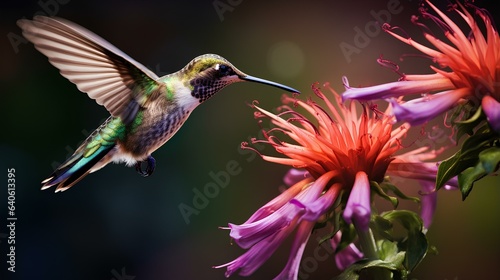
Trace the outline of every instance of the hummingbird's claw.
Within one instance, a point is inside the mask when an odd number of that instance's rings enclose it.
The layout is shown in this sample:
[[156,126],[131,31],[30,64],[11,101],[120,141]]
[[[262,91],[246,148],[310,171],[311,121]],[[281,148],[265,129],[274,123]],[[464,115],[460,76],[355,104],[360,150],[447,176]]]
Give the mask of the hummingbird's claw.
[[144,176],[143,173],[144,175],[144,171],[143,171],[141,166],[143,161],[137,161],[135,164],[135,168],[138,173],[143,176]]
[[[139,161],[135,164],[135,168],[136,170],[141,176],[146,177],[150,176],[154,171],[155,169],[156,163],[155,159],[151,156],[148,156],[147,160],[143,161]],[[145,162],[146,162],[147,166],[146,165],[146,170],[142,170],[142,163]]]
[[147,164],[146,171],[147,176],[151,175],[154,171],[155,169],[156,163],[155,159],[151,156],[149,156],[147,160]]

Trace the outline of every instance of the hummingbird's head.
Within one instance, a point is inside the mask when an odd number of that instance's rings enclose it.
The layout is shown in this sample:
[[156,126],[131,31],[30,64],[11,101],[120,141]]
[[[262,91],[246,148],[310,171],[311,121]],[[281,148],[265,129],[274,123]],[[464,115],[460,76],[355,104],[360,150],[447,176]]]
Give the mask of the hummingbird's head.
[[276,87],[290,92],[299,93],[297,90],[274,82],[258,78],[248,75],[244,73],[235,67],[228,61],[222,57],[214,54],[206,54],[197,57],[190,62],[182,71],[187,79],[190,87],[192,96],[199,99],[200,103],[206,100],[226,86],[232,83],[246,81],[261,83]]

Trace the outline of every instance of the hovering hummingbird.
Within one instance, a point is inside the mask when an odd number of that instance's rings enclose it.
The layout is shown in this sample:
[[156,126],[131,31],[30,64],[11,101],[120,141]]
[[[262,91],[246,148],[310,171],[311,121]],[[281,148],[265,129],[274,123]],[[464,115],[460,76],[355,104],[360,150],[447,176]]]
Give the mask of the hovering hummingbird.
[[[96,34],[72,22],[59,18],[35,16],[33,20],[21,19],[17,23],[23,31],[23,35],[34,44],[37,49],[49,58],[49,62],[59,69],[61,74],[76,85],[79,89],[108,110],[111,116],[90,135],[77,150],[46,179],[42,183],[42,190],[57,185],[56,191],[63,191],[71,187],[88,174],[98,170],[111,162],[125,162],[128,166],[135,165],[137,172],[146,177],[153,173],[156,163],[151,154],[171,138],[180,128],[195,108],[229,84],[244,81],[256,82],[276,87],[289,92],[300,93],[295,89],[270,81],[254,77],[241,72],[225,59],[215,54],[207,54],[196,57],[180,71],[160,77]],[[147,164],[144,171],[142,167],[143,163]]]

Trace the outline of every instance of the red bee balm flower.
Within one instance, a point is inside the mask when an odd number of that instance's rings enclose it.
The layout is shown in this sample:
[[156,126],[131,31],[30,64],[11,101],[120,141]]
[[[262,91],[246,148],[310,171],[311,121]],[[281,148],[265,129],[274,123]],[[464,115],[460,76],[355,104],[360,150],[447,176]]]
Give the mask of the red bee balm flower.
[[[427,182],[434,182],[436,169],[429,168],[421,159],[433,158],[437,153],[419,148],[420,156],[406,153],[400,158],[394,154],[402,148],[400,141],[410,127],[406,124],[393,129],[393,118],[375,110],[371,113],[367,107],[360,108],[353,102],[347,105],[341,103],[340,97],[329,85],[325,85],[326,89],[332,93],[336,102],[331,102],[317,87],[313,86],[314,93],[326,104],[325,108],[311,100],[305,102],[288,96],[283,97],[284,106],[279,107],[280,113],[274,114],[255,105],[257,118],[269,118],[276,127],[264,132],[265,139],[253,141],[270,145],[285,157],[261,155],[264,160],[293,167],[285,177],[285,182],[291,186],[277,197],[259,209],[242,225],[229,224],[230,234],[237,245],[249,250],[234,261],[216,267],[227,267],[226,277],[240,270],[240,275],[250,275],[268,259],[287,236],[297,227],[297,232],[288,263],[277,279],[297,279],[301,256],[315,224],[325,218],[332,211],[334,202],[344,194],[343,217],[346,223],[354,225],[358,231],[368,231],[371,212],[371,192],[370,181],[382,182],[387,174]],[[343,268],[368,252],[356,252],[354,245],[341,252],[336,261]],[[426,212],[433,211],[435,200],[430,200],[431,206],[421,205]],[[342,255],[350,257],[344,261],[338,258]],[[421,174],[422,170],[430,171],[430,174]],[[295,108],[306,111],[306,115],[301,113]],[[252,149],[245,142],[243,148]]]
[[[411,21],[421,27],[425,37],[434,48],[425,46],[407,37],[396,34],[388,24],[383,24],[383,29],[397,39],[415,48],[433,60],[438,66],[429,66],[436,73],[417,75],[404,75],[400,81],[363,88],[350,87],[346,81],[346,90],[343,94],[343,99],[369,100],[382,98],[390,101],[393,107],[393,112],[398,120],[407,121],[414,125],[425,123],[440,114],[468,100],[472,100],[477,107],[481,102],[488,120],[493,128],[500,132],[500,89],[500,38],[498,32],[492,24],[492,20],[487,12],[469,4],[464,4],[473,8],[476,14],[483,22],[484,27],[483,32],[473,16],[462,4],[453,5],[452,9],[469,25],[470,31],[464,31],[448,17],[430,2],[426,1],[429,6],[436,12],[437,16],[431,14],[424,8],[420,9],[423,18],[430,18],[444,31],[444,35],[449,42],[442,41],[430,33],[430,29],[418,21],[418,17],[414,16]],[[425,96],[406,102],[400,103],[398,96],[420,94]]]

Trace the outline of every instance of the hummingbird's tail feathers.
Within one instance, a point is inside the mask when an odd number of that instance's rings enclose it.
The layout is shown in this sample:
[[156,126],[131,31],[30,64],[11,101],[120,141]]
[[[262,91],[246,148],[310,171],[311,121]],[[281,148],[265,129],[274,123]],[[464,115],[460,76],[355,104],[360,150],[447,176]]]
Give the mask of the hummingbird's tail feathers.
[[68,189],[82,179],[88,174],[94,170],[91,169],[113,149],[115,145],[110,145],[106,146],[102,145],[98,150],[88,157],[84,157],[84,152],[79,152],[74,154],[53,172],[54,173],[42,182],[42,191],[53,186],[57,185],[55,192],[64,191]]

